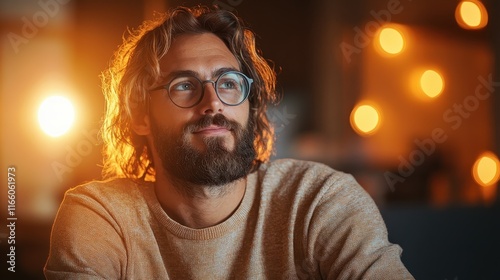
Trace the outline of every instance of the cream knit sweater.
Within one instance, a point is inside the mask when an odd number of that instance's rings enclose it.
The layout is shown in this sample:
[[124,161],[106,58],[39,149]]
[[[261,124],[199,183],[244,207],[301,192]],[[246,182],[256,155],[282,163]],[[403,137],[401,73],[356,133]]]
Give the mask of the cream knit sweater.
[[104,182],[94,182],[74,188],[67,192],[57,215],[52,231],[50,252],[45,269],[47,279],[282,279],[413,279],[400,260],[401,248],[388,242],[386,227],[374,202],[351,176],[333,170],[326,166],[310,162],[291,160],[279,160],[264,165],[257,171],[248,175],[246,192],[240,205],[232,216],[220,224],[205,229],[194,229],[183,226],[167,216],[157,200],[152,183],[120,179]]

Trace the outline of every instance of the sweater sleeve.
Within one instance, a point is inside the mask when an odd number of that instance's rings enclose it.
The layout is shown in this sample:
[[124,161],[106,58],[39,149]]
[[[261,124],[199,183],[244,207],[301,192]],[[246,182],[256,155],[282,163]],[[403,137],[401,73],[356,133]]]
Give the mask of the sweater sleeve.
[[309,239],[310,265],[313,271],[323,279],[414,279],[402,263],[400,257],[402,250],[398,245],[392,244],[388,241],[387,229],[378,209],[372,199],[349,174],[333,180],[329,180],[317,197],[314,213],[311,218],[311,225],[309,233]]
[[47,279],[120,279],[124,273],[126,262],[126,251],[120,228],[114,217],[99,200],[99,196],[91,192],[79,191],[80,187],[67,192],[58,212],[52,229],[50,251],[44,272]]

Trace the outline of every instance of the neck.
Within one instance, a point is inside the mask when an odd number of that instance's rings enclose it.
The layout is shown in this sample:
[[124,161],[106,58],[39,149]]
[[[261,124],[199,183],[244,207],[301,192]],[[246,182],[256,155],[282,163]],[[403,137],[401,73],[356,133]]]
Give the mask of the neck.
[[162,174],[157,174],[155,185],[155,192],[162,207],[170,218],[183,225],[192,228],[204,228],[216,225],[222,222],[231,216],[236,210],[244,196],[246,185],[246,178],[242,178],[225,185],[219,186],[194,186],[187,183],[174,180]]

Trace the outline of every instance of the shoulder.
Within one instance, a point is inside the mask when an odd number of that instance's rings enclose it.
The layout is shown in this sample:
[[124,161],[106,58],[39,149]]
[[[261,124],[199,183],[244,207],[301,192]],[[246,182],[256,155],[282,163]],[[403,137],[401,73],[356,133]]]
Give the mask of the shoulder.
[[139,203],[143,203],[147,196],[146,194],[150,192],[152,188],[152,183],[123,178],[119,178],[103,181],[92,181],[70,189],[65,193],[64,202],[62,203],[68,203],[76,201],[86,204],[96,204],[105,205],[109,207],[118,207],[124,204],[131,206]]
[[61,232],[73,231],[77,229],[88,231],[87,226],[99,223],[105,227],[110,227],[116,232],[121,232],[126,228],[133,228],[140,225],[151,217],[150,204],[154,204],[154,189],[152,183],[143,182],[127,179],[115,179],[106,181],[94,181],[78,186],[67,191],[59,208],[55,223]]
[[336,170],[324,164],[310,161],[290,159],[280,159],[262,165],[259,171],[259,177],[265,182],[272,182],[278,185],[314,188],[314,189],[323,188],[332,188],[349,185],[358,185],[351,175]]
[[104,195],[112,193],[114,194],[121,193],[129,193],[134,190],[142,186],[145,186],[149,184],[148,182],[141,181],[125,178],[117,178],[101,181],[96,180],[88,182],[70,189],[65,193],[70,194],[80,194],[87,193],[85,194],[98,193]]
[[334,169],[324,164],[308,161],[289,159],[282,159],[263,164],[257,172],[257,179],[259,183],[259,191],[261,196],[275,202],[279,201],[285,207],[297,204],[307,208],[315,208],[321,205],[325,205],[329,207],[336,205],[352,204],[352,206],[366,204],[371,199],[365,191],[356,181],[353,176]]

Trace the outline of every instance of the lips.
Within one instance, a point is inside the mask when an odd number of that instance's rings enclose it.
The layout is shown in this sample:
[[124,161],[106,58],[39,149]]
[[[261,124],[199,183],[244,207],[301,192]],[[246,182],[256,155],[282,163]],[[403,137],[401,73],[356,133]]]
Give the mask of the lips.
[[213,125],[211,125],[204,127],[196,130],[196,131],[192,132],[195,134],[216,134],[223,133],[231,131],[231,130],[229,127]]
[[194,123],[186,127],[188,132],[195,134],[216,134],[225,133],[229,131],[233,131],[237,124],[232,124],[232,122],[228,120],[224,115],[219,114],[214,116],[206,116]]

